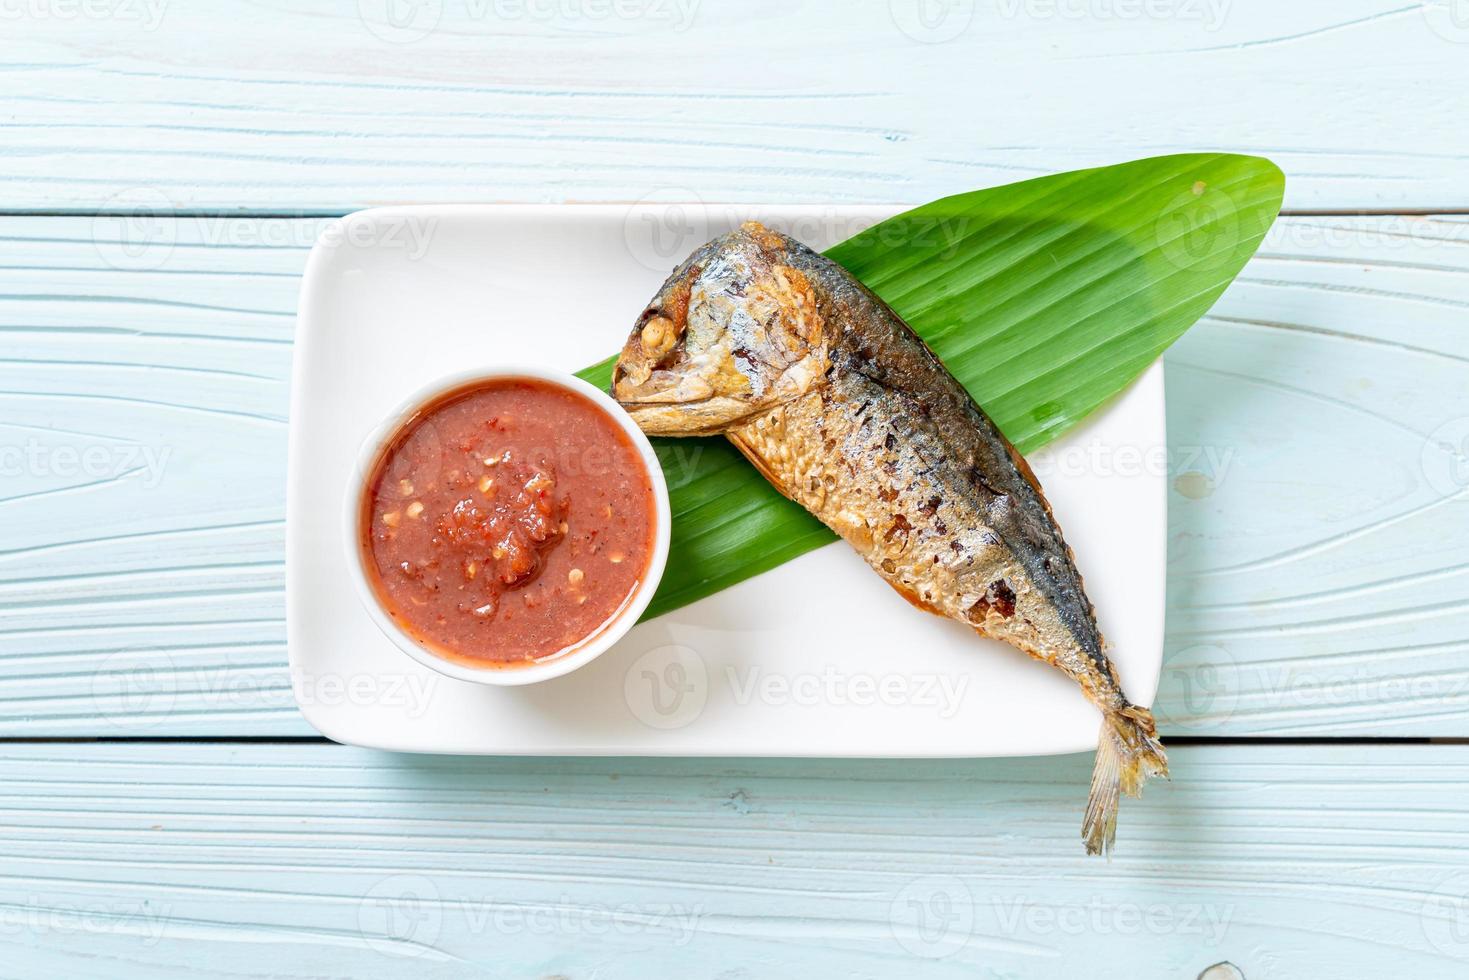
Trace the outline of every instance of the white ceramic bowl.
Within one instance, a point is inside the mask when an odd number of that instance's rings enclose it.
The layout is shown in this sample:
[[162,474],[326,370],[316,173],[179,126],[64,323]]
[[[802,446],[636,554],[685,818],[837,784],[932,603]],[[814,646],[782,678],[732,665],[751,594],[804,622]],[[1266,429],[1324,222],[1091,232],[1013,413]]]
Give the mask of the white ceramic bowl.
[[[458,372],[422,387],[399,404],[364,440],[346,488],[343,509],[347,563],[357,596],[377,627],[403,651],[419,662],[447,676],[488,685],[517,686],[548,680],[568,673],[588,663],[610,648],[635,624],[651,600],[664,570],[670,539],[670,504],[664,476],[651,444],[628,414],[606,393],[572,375],[528,365],[505,365]],[[456,389],[510,378],[527,378],[552,384],[584,396],[606,412],[627,433],[647,469],[654,498],[654,539],[647,572],[628,601],[601,629],[572,647],[528,664],[480,667],[442,657],[401,628],[386,611],[370,578],[360,538],[360,516],[365,485],[387,444],[421,409]]]

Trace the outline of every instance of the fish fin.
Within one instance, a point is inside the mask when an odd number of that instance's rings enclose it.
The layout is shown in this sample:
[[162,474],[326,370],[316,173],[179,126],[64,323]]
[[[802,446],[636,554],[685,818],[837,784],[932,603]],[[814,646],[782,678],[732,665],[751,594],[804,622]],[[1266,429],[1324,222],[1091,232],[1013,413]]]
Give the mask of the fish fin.
[[725,436],[769,483],[775,489],[783,496],[800,504],[792,489],[781,476],[769,467],[765,460],[748,438],[749,429],[744,424],[725,431]]
[[904,585],[883,575],[883,579],[905,600],[915,608],[921,611],[939,616],[946,619],[950,618],[945,611],[933,603],[923,599],[915,589]]
[[1118,805],[1121,794],[1138,798],[1145,780],[1155,776],[1168,777],[1168,766],[1165,750],[1157,735],[1153,716],[1147,709],[1129,705],[1124,709],[1106,712],[1102,725],[1082,832],[1088,854],[1109,854],[1114,846]]

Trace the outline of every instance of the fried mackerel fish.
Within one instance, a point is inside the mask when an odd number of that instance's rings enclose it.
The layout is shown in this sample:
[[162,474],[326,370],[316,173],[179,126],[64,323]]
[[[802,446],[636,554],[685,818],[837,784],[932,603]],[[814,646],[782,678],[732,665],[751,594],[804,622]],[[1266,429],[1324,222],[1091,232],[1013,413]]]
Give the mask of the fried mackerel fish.
[[1167,774],[1166,758],[1149,711],[1126,700],[1071,553],[1030,468],[989,418],[901,318],[841,267],[789,237],[752,222],[697,249],[672,275],[639,318],[616,364],[612,393],[648,434],[665,436],[726,435],[772,484],[839,534],[900,594],[921,609],[959,621],[1065,671],[1104,714],[1082,835],[1089,853],[1109,852],[1113,845],[1119,792],[1137,797],[1146,778]]

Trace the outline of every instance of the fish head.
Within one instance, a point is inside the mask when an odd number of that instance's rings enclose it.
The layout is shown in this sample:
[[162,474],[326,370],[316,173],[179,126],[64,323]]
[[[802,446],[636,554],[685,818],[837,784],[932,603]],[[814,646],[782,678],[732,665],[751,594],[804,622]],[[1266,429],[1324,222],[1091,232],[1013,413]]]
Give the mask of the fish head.
[[752,222],[701,247],[679,266],[636,321],[614,368],[612,394],[647,434],[694,435],[718,433],[806,393],[824,379],[829,362],[825,330],[812,281],[795,265],[808,250],[797,242]]

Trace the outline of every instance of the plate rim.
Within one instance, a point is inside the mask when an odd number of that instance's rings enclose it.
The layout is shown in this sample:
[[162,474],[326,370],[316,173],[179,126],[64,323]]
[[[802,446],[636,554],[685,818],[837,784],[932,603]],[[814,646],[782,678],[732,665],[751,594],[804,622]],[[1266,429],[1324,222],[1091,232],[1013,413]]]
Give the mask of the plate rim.
[[[408,204],[383,205],[356,210],[332,220],[322,228],[307,257],[298,294],[293,346],[288,423],[285,523],[285,600],[288,662],[293,701],[303,717],[318,733],[339,744],[408,754],[532,758],[586,758],[939,759],[1026,758],[1091,752],[1098,744],[1096,736],[1065,743],[978,753],[968,746],[953,750],[835,753],[820,750],[802,751],[797,747],[774,750],[706,751],[671,740],[630,752],[624,746],[591,744],[547,749],[486,748],[446,741],[438,745],[404,742],[393,737],[363,738],[359,731],[337,727],[344,708],[303,701],[298,682],[304,669],[299,643],[293,641],[299,619],[294,555],[301,543],[292,531],[302,474],[296,463],[301,439],[298,408],[306,396],[306,354],[313,345],[312,310],[323,286],[324,272],[333,254],[334,238],[356,222],[406,216],[450,216],[458,218],[479,214],[559,220],[579,215],[627,214],[631,209],[682,203],[720,209],[725,213],[744,211],[791,215],[818,210],[881,220],[917,206],[913,204],[863,204],[675,201],[635,202]],[[1120,392],[1094,410],[1084,423],[1135,388],[1153,387],[1151,411],[1156,413],[1159,441],[1167,447],[1166,383],[1162,353]],[[1167,474],[1153,480],[1162,529],[1155,558],[1163,574],[1159,610],[1161,625],[1166,626],[1167,547]],[[1157,659],[1148,696],[1130,698],[1140,706],[1152,706],[1161,683],[1167,634],[1161,631]],[[841,546],[835,540],[822,548]]]

